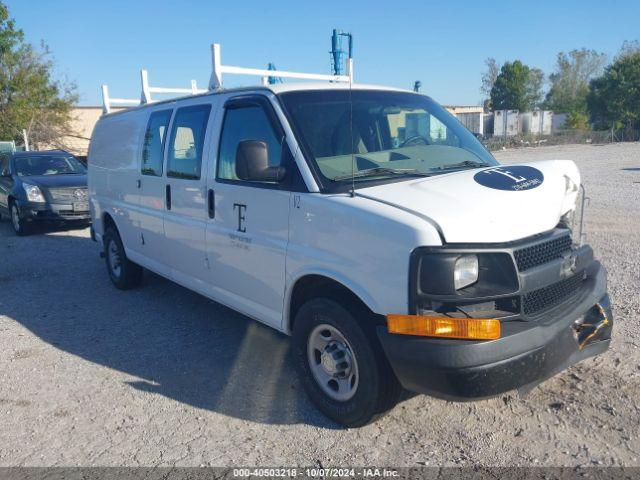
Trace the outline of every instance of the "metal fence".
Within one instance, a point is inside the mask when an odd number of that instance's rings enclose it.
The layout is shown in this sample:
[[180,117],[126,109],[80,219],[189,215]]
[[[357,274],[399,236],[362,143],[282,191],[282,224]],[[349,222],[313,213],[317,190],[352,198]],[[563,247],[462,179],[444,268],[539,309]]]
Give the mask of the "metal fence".
[[640,130],[631,130],[630,129],[615,131],[610,130],[602,131],[559,130],[550,135],[540,135],[520,134],[512,136],[497,136],[485,137],[481,142],[490,150],[498,150],[506,148],[532,147],[553,145],[576,144],[600,144],[633,141],[640,141]]

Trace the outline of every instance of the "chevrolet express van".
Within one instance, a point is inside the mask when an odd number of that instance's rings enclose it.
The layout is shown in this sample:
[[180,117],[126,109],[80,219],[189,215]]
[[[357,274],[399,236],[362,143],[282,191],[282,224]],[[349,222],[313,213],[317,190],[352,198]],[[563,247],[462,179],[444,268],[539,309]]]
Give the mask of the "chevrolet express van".
[[145,268],[291,336],[293,356],[301,383],[316,406],[332,419],[351,427],[365,424],[394,406],[403,388],[451,400],[481,399],[541,382],[574,363],[607,350],[613,322],[604,269],[575,234],[579,223],[574,217],[581,191],[579,170],[572,161],[550,160],[503,167],[455,118],[427,96],[393,89],[333,83],[291,83],[210,92],[133,108],[103,116],[94,129],[89,152],[89,190],[94,239],[103,246],[108,274],[115,286],[123,290],[137,286]]

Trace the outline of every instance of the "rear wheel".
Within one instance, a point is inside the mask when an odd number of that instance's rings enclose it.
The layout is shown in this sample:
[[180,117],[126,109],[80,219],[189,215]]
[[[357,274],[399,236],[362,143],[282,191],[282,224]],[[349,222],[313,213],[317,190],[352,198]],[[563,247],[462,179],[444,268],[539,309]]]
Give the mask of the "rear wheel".
[[293,348],[296,368],[306,392],[315,404],[325,415],[342,424],[352,427],[365,425],[392,408],[397,402],[402,389],[389,365],[372,328],[364,321],[358,323],[353,314],[357,309],[347,309],[331,299],[319,298],[305,303],[296,314],[293,336]]
[[142,277],[142,267],[130,261],[127,257],[120,237],[117,231],[112,228],[108,228],[103,237],[106,264],[109,276],[114,285],[121,290],[125,290],[133,288],[141,284]]
[[15,233],[19,236],[23,236],[28,234],[28,226],[26,221],[20,218],[20,215],[18,207],[16,203],[12,202],[10,207],[10,211],[11,223]]

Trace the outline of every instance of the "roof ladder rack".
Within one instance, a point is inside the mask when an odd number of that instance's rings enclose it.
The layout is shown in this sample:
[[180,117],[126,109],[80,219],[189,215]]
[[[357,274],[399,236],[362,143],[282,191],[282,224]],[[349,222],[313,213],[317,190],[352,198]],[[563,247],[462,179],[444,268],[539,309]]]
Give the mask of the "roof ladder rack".
[[112,106],[116,106],[115,104],[121,104],[117,106],[135,106],[142,104],[153,103],[152,94],[157,93],[163,94],[172,93],[191,95],[205,93],[209,90],[198,89],[196,80],[191,80],[191,88],[177,88],[155,87],[149,85],[148,72],[146,69],[141,69],[140,73],[141,79],[141,99],[111,98],[109,95],[108,85],[102,85],[103,107],[104,113],[110,113]]
[[223,74],[231,74],[244,75],[261,76],[263,85],[268,83],[268,77],[290,78],[310,80],[320,80],[334,82],[342,82],[353,83],[353,59],[350,58],[347,67],[347,75],[338,75],[316,74],[264,69],[259,69],[240,67],[221,64],[221,49],[219,44],[214,44],[211,46],[212,54],[212,72],[209,83],[209,90],[218,90],[222,88],[223,82]]
[[353,58],[348,59],[346,75],[317,74],[275,70],[247,68],[221,64],[221,50],[219,44],[211,44],[212,58],[212,72],[209,83],[209,90],[198,89],[196,81],[192,79],[190,88],[175,88],[155,87],[149,86],[148,72],[144,69],[140,70],[141,80],[141,99],[115,98],[110,97],[108,85],[102,85],[103,109],[104,113],[110,113],[113,106],[136,106],[142,104],[153,103],[152,94],[156,93],[163,94],[173,93],[177,94],[194,95],[222,89],[223,74],[249,75],[262,77],[262,84],[267,85],[269,77],[290,78],[308,80],[316,80],[353,83]]
[[141,71],[142,95],[142,103],[152,103],[153,101],[151,95],[153,93],[159,93],[163,94],[170,93],[174,93],[192,95],[207,93],[208,90],[202,89],[198,89],[196,80],[191,80],[191,88],[176,88],[152,87],[149,85],[148,74],[147,70],[143,69]]
[[140,100],[136,99],[118,98],[114,98],[110,97],[109,92],[108,86],[104,83],[102,86],[103,110],[104,113],[110,113],[111,107],[115,104],[121,104],[118,106],[136,106],[140,104]]

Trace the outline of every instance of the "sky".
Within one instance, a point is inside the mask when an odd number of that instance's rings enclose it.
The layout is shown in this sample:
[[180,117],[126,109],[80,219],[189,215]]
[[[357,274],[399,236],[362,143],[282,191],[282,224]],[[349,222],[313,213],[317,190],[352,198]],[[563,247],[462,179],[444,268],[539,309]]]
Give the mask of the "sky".
[[[443,104],[475,105],[480,102],[480,80],[486,57],[494,57],[499,63],[517,59],[552,73],[557,52],[586,47],[614,56],[624,41],[640,39],[640,0],[541,0],[529,2],[507,1],[412,1],[288,1],[227,0],[223,1],[71,0],[3,0],[30,43],[48,45],[56,63],[56,76],[76,82],[81,105],[101,105],[100,84],[108,84],[112,97],[140,98],[140,68],[147,68],[151,86],[172,87],[189,87],[191,78],[197,80],[199,87],[206,88],[211,70],[210,43],[221,43],[222,64],[262,68],[272,61],[279,69],[317,73],[330,73],[330,38],[333,27],[350,32],[354,35],[354,73],[356,82],[411,88],[415,80],[421,80],[422,91]],[[251,85],[260,81],[256,77],[225,77],[225,86]]]

